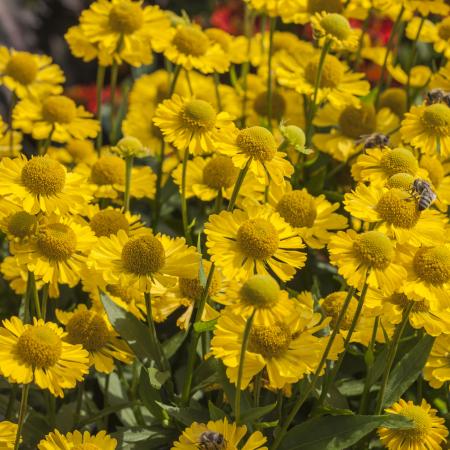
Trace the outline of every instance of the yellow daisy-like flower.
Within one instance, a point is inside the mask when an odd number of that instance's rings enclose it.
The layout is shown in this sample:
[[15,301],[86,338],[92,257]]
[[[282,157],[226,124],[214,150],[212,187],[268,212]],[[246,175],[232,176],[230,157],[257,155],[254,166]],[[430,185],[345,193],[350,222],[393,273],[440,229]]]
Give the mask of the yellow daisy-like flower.
[[185,429],[177,441],[173,443],[171,450],[196,450],[200,448],[213,449],[233,450],[239,448],[243,450],[267,450],[265,444],[267,440],[260,431],[253,432],[246,441],[244,445],[241,441],[247,433],[247,426],[238,426],[234,423],[229,423],[226,417],[222,420],[210,421],[206,424],[195,422],[189,427]]
[[65,80],[63,72],[59,66],[52,63],[52,58],[45,55],[39,55],[21,51],[10,50],[6,47],[0,46],[0,83],[16,94],[18,98],[33,97],[41,97],[51,94],[59,94],[63,90],[61,85]]
[[166,141],[172,144],[177,148],[182,151],[189,148],[189,152],[194,154],[209,153],[213,151],[218,147],[216,141],[223,140],[223,135],[229,133],[233,126],[232,119],[228,113],[222,112],[217,113],[215,109],[206,101],[193,98],[183,98],[176,94],[172,98],[164,101],[157,108],[153,121],[161,130]]
[[440,70],[433,75],[430,82],[430,89],[437,89],[435,88],[441,89],[445,91],[450,91],[450,61],[447,64],[439,69]]
[[404,141],[409,143],[413,146],[419,148],[425,153],[429,155],[435,155],[437,151],[445,158],[450,157],[450,109],[445,103],[436,103],[429,105],[413,106],[410,111],[405,114],[405,119],[403,120],[400,132]]
[[22,149],[22,134],[19,132],[13,130],[9,130],[7,125],[0,116],[0,158],[7,157],[13,157],[18,156]]
[[449,350],[450,346],[450,335],[442,334],[436,338],[423,371],[423,378],[435,389],[440,389],[444,383],[450,381],[450,354]]
[[423,155],[420,160],[420,167],[427,171],[427,178],[429,178],[432,184],[432,187],[437,196],[435,204],[441,211],[445,213],[450,203],[450,163],[446,162],[442,163],[437,156]]
[[83,106],[77,106],[73,100],[68,97],[61,95],[53,95],[40,99],[31,97],[21,100],[13,110],[13,128],[21,130],[26,134],[31,134],[34,139],[41,140],[50,138],[56,142],[63,143],[68,141],[72,138],[78,139],[95,138],[100,130],[100,125],[98,121],[92,118],[92,114],[86,111]]
[[52,158],[65,165],[79,164],[80,163],[93,164],[97,157],[93,141],[88,140],[70,139],[65,145],[64,147],[55,147],[51,146],[47,151],[47,155]]
[[79,304],[73,312],[67,312],[57,309],[56,314],[58,321],[64,325],[67,333],[67,342],[74,344],[81,344],[85,350],[89,351],[89,362],[90,366],[94,366],[98,372],[111,373],[115,367],[114,359],[130,365],[133,360],[133,356],[130,349],[126,343],[118,337],[117,333],[113,329],[107,318],[106,313],[101,314],[93,309],[88,309],[85,305]]
[[403,116],[407,110],[407,95],[405,89],[398,87],[394,87],[387,89],[380,94],[379,101],[379,108],[387,108],[395,114],[400,120]]
[[196,277],[199,260],[199,256],[194,247],[187,247],[184,238],[172,238],[159,234],[155,236],[150,233],[131,238],[123,230],[119,230],[117,234],[99,238],[98,243],[93,249],[90,255],[89,265],[101,272],[106,283],[124,287],[137,286],[145,292],[149,292],[155,280],[166,286],[174,285],[177,277],[192,279]]
[[[27,288],[28,271],[27,268],[20,265],[17,260],[14,256],[7,256],[0,265],[0,270],[4,278],[9,284],[10,287],[16,294],[21,295],[25,293]],[[36,287],[38,291],[43,287],[44,283],[40,280],[36,280]]]
[[344,9],[344,2],[341,0],[298,0],[294,2],[285,2],[280,12],[283,21],[289,23],[305,24],[311,21],[315,14],[323,12],[330,13],[342,13]]
[[17,431],[17,424],[7,421],[0,421],[0,448],[4,450],[7,449],[12,449],[14,448]]
[[1,198],[0,203],[0,230],[5,234],[11,245],[14,245],[15,242],[21,242],[26,241],[35,236],[38,230],[40,218],[37,216],[24,211],[22,207]]
[[427,16],[431,14],[442,15],[447,15],[450,11],[450,6],[443,0],[406,0],[405,5],[408,10],[415,11],[419,12],[422,16]]
[[431,407],[423,398],[420,405],[416,405],[411,401],[400,400],[384,410],[388,413],[401,415],[413,421],[413,428],[401,429],[383,427],[378,429],[378,434],[381,441],[386,448],[390,450],[400,450],[421,449],[440,450],[443,442],[446,442],[448,431],[444,424],[445,420],[436,416],[437,410],[431,408]]
[[347,230],[347,232],[339,232],[329,240],[328,249],[330,256],[330,260],[332,264],[338,267],[338,271],[346,280],[349,285],[361,290],[365,281],[369,286],[381,289],[387,293],[391,293],[400,287],[402,283],[406,278],[406,271],[401,264],[396,264],[396,251],[393,243],[385,234],[378,231],[369,231],[359,234],[352,230]]
[[211,215],[205,226],[206,244],[212,261],[221,268],[224,276],[230,279],[244,279],[256,273],[261,274],[267,274],[271,271],[284,282],[293,277],[297,270],[304,266],[306,258],[305,253],[301,251],[304,247],[301,239],[295,231],[282,219],[280,215],[269,207],[255,207],[251,206],[245,211],[237,210],[230,212],[224,211],[217,215]]
[[25,211],[33,215],[41,212],[48,213],[65,214],[69,212],[77,212],[87,204],[92,198],[92,188],[86,183],[86,179],[81,175],[67,171],[63,165],[48,157],[36,156],[29,160],[23,155],[13,159],[5,158],[0,161],[0,193],[5,199],[22,206]]
[[71,449],[88,450],[115,450],[117,446],[117,442],[116,439],[112,438],[104,431],[99,431],[96,435],[92,435],[87,431],[81,432],[77,430],[64,435],[57,430],[50,433],[42,440],[38,444],[38,450],[67,450]]
[[41,389],[47,389],[55,396],[64,397],[64,388],[74,388],[78,382],[82,380],[84,375],[88,373],[88,353],[79,345],[73,345],[65,341],[66,333],[54,323],[35,319],[33,324],[23,324],[19,318],[13,317],[8,320],[4,320],[0,329],[0,357],[2,362],[0,373],[12,383],[27,384],[34,382]]
[[196,24],[181,24],[174,28],[167,28],[156,36],[153,41],[153,46],[155,51],[163,53],[167,59],[177,65],[182,67],[187,70],[197,69],[199,71],[206,74],[214,72],[223,73],[227,71],[230,65],[230,61],[221,45],[213,40]]
[[83,11],[80,18],[80,29],[89,42],[98,47],[112,57],[119,63],[124,61],[134,66],[152,63],[152,41],[159,34],[164,34],[170,26],[169,16],[157,6],[143,6],[143,1],[123,0],[98,0],[90,5],[89,9]]

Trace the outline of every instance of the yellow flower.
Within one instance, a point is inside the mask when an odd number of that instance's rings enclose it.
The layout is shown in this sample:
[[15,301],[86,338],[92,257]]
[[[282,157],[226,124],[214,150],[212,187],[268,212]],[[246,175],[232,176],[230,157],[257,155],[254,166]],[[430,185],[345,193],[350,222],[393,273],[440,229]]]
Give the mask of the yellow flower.
[[111,147],[111,152],[117,154],[123,158],[144,158],[150,155],[150,151],[141,143],[139,139],[133,136],[124,136],[117,142],[116,146]]
[[63,143],[68,141],[72,138],[78,139],[95,138],[99,132],[100,126],[98,121],[92,118],[92,114],[88,112],[81,106],[77,107],[74,101],[68,97],[60,95],[51,95],[42,99],[32,98],[32,97],[21,100],[13,110],[13,127],[22,131],[26,134],[31,134],[34,139],[41,140],[50,138],[56,142]]
[[10,450],[14,449],[15,442],[17,431],[17,424],[7,421],[0,421],[0,448]]
[[301,239],[293,229],[282,219],[280,215],[269,207],[255,207],[251,206],[246,211],[236,210],[232,212],[223,211],[219,214],[211,216],[205,226],[205,233],[207,237],[206,245],[212,261],[221,268],[224,276],[230,279],[244,279],[256,273],[261,274],[268,274],[271,270],[281,281],[286,281],[292,278],[298,269],[304,266],[306,258],[305,253],[301,251],[304,247]]
[[7,125],[0,116],[0,159],[4,157],[11,157],[18,156],[22,149],[22,134],[19,132],[13,130],[9,130]]
[[442,334],[436,338],[430,353],[423,372],[424,379],[427,380],[431,387],[435,389],[440,389],[444,383],[450,381],[450,356],[449,352],[450,344],[450,335]]
[[[21,295],[26,292],[27,284],[28,272],[27,268],[20,265],[17,260],[14,256],[7,256],[0,265],[0,269],[4,278],[9,284],[10,288],[17,294]],[[44,284],[41,280],[36,280],[36,285],[38,292]]]
[[5,234],[11,245],[14,245],[15,242],[22,242],[34,238],[38,232],[39,222],[43,220],[37,216],[24,211],[22,207],[1,198],[0,203],[0,230]]
[[432,187],[437,196],[435,204],[441,212],[446,212],[450,203],[450,163],[448,162],[442,163],[437,156],[423,155],[420,160],[420,167],[427,171],[427,178],[429,178],[432,184]]
[[99,431],[96,435],[92,435],[87,431],[81,432],[77,430],[73,432],[70,432],[65,435],[61,434],[58,430],[55,430],[50,433],[42,440],[38,444],[38,450],[61,450],[76,449],[95,450],[99,449],[104,450],[115,450],[117,445],[116,439],[112,438],[104,431]]
[[450,5],[446,4],[445,0],[404,0],[405,5],[407,9],[413,11],[417,11],[423,16],[427,16],[431,14],[441,15],[446,16],[450,11]]
[[267,440],[259,430],[251,434],[244,444],[241,441],[247,433],[246,425],[238,426],[234,423],[229,423],[226,417],[222,420],[210,421],[206,424],[195,422],[189,427],[185,429],[177,441],[173,443],[171,450],[196,450],[200,448],[222,448],[231,449],[240,448],[243,450],[267,450],[265,444]]
[[64,389],[74,388],[77,382],[82,380],[84,375],[88,373],[88,353],[79,345],[73,345],[65,341],[66,333],[54,323],[35,319],[33,324],[23,324],[19,318],[14,317],[3,321],[3,325],[0,329],[0,373],[12,383],[27,384],[34,382],[41,389],[47,389],[55,396],[64,397]]
[[379,101],[379,108],[387,108],[396,115],[400,120],[407,111],[407,95],[405,89],[398,87],[393,88],[389,88],[383,91],[380,96]]
[[3,85],[16,94],[18,98],[33,97],[42,97],[51,94],[60,94],[63,90],[61,85],[65,80],[64,74],[58,65],[52,64],[52,60],[50,56],[32,54],[27,52],[11,50],[0,45],[0,85]]
[[431,408],[431,407],[423,398],[420,405],[416,405],[411,401],[400,400],[384,410],[388,413],[401,415],[413,421],[413,428],[401,429],[383,427],[378,429],[378,434],[382,443],[390,450],[408,450],[414,448],[429,449],[438,450],[442,448],[441,443],[446,442],[448,431],[444,424],[445,420],[436,416],[437,410]]
[[291,22],[301,24],[305,24],[311,21],[312,17],[317,13],[325,12],[328,13],[342,13],[344,9],[344,2],[341,0],[298,0],[294,2],[286,2],[282,10],[280,11],[283,21],[290,23]]
[[51,146],[47,151],[47,155],[51,158],[65,165],[69,165],[82,163],[91,164],[95,162],[97,156],[93,142],[89,140],[70,139],[65,145],[64,147],[55,147]]
[[441,89],[445,91],[450,91],[450,61],[445,66],[441,67],[438,72],[433,75],[430,82],[430,89],[434,89],[437,88]]

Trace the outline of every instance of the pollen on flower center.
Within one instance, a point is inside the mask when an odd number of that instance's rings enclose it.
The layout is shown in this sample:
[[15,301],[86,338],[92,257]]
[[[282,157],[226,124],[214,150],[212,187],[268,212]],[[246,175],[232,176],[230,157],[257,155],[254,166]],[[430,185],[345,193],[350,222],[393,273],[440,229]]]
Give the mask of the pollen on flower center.
[[[339,85],[344,75],[344,67],[340,61],[335,56],[327,55],[324,62],[319,88],[334,88]],[[315,85],[319,66],[319,62],[320,56],[316,56],[306,65],[304,74],[306,79],[311,85]]]
[[182,26],[178,28],[172,42],[178,51],[186,55],[197,56],[201,56],[206,53],[209,44],[209,40],[206,34],[200,30],[194,27],[188,26]]
[[50,196],[55,195],[61,192],[65,186],[66,174],[66,170],[63,165],[56,161],[46,157],[36,156],[26,163],[22,169],[21,174],[21,180],[24,186],[32,193],[36,195],[41,195]]
[[439,23],[438,28],[438,34],[440,38],[446,41],[450,40],[450,18],[447,17]]
[[121,257],[124,268],[128,271],[137,275],[149,275],[157,272],[165,265],[165,253],[164,248],[160,241],[155,236],[142,236],[140,237],[132,238],[123,246]]
[[38,66],[32,54],[25,52],[16,52],[11,55],[10,59],[7,64],[5,70],[5,74],[9,76],[19,83],[23,85],[28,85],[34,81],[38,72]]
[[[181,294],[186,297],[192,300],[199,300],[203,292],[203,288],[198,277],[193,279],[181,278],[179,280],[179,286]],[[215,271],[208,291],[208,295],[211,296],[215,295],[220,289],[220,282],[219,277]],[[211,266],[210,262],[203,261],[205,272],[208,275]]]
[[24,238],[34,234],[37,228],[37,220],[36,216],[30,214],[24,211],[19,211],[8,217],[7,222],[7,228],[9,233],[16,237],[20,238]]
[[437,103],[426,106],[421,117],[422,123],[426,128],[439,135],[446,135],[449,133],[450,125],[450,108],[446,105],[442,103]]
[[361,260],[364,263],[369,266],[379,269],[385,269],[390,263],[394,255],[394,251],[392,243],[386,235],[376,231],[369,231],[359,235],[355,240],[353,247],[356,254]]
[[360,107],[358,108],[354,106],[350,105],[345,108],[340,115],[339,120],[339,125],[343,134],[353,139],[358,139],[363,135],[372,134],[376,128],[376,116],[374,106],[362,103]]
[[223,188],[225,189],[234,185],[237,177],[238,169],[234,165],[231,158],[221,155],[212,158],[205,166],[203,170],[203,182],[210,188],[218,190]]
[[307,8],[309,13],[316,13],[320,12],[325,11],[329,13],[340,13],[343,9],[342,5],[341,0],[308,0],[308,4]]
[[280,294],[280,288],[277,282],[271,277],[269,275],[257,274],[249,278],[242,286],[240,290],[240,299],[246,304],[261,308],[270,308],[278,301]]
[[195,129],[204,129],[209,130],[213,128],[216,120],[216,113],[214,109],[211,104],[203,100],[195,99],[186,103],[183,108],[181,113],[181,117],[188,127]]
[[314,199],[310,194],[302,190],[294,190],[283,195],[283,196],[278,203],[277,210],[282,217],[291,225],[294,227],[312,227],[317,216],[317,211]]
[[75,312],[68,322],[66,326],[69,342],[73,344],[81,344],[87,351],[96,351],[105,346],[109,339],[109,333],[107,325],[104,319],[99,315],[94,312],[85,310],[80,310],[82,311]]
[[400,228],[408,229],[414,227],[420,218],[420,213],[417,202],[411,199],[410,195],[405,191],[397,188],[393,188],[382,195],[382,196],[376,207],[376,209],[384,221]]
[[391,176],[387,181],[386,186],[390,189],[394,188],[407,191],[410,189],[415,178],[414,176],[408,173],[395,173],[397,174]]
[[406,417],[414,422],[414,427],[402,430],[403,429],[396,430],[396,432],[408,438],[410,441],[416,439],[420,440],[420,443],[423,437],[428,435],[433,426],[432,420],[428,413],[422,408],[416,405],[409,405],[403,407],[399,413],[399,415]]
[[[330,324],[333,328],[336,324],[340,314],[346,298],[347,294],[346,292],[334,292],[325,297],[321,305],[322,310],[326,316],[331,318]],[[341,323],[341,328],[345,330],[349,329],[352,323],[353,319],[356,309],[356,303],[353,301],[351,301],[344,315],[343,319]]]
[[416,253],[413,260],[413,267],[418,276],[424,281],[434,285],[440,285],[450,281],[450,250],[444,246],[440,246],[438,247],[421,247]]
[[345,40],[349,35],[351,31],[350,25],[348,21],[345,17],[340,14],[336,13],[328,14],[321,19],[320,24],[322,26],[326,33],[331,35],[341,40]]
[[89,225],[94,232],[96,236],[100,237],[103,236],[109,236],[112,234],[117,234],[119,230],[124,230],[128,235],[129,229],[129,224],[124,214],[119,211],[110,209],[105,209],[107,210],[102,210],[95,214],[92,218]]
[[238,230],[237,235],[237,244],[243,253],[250,257],[258,259],[265,259],[270,257],[275,253],[278,248],[279,240],[278,234],[274,226],[268,221],[264,219],[257,218],[255,219],[250,219],[243,223]]
[[285,324],[279,322],[269,327],[261,326],[253,326],[250,332],[248,347],[249,352],[261,354],[264,358],[281,357],[288,349],[292,339],[289,329]]
[[[272,105],[271,109],[272,113],[272,117],[278,121],[283,117],[286,111],[286,101],[283,95],[276,91],[272,92]],[[266,90],[258,95],[255,99],[253,103],[253,108],[256,113],[261,116],[266,117],[268,112],[267,100],[268,96]]]
[[109,24],[113,30],[119,33],[130,34],[138,30],[142,27],[144,20],[143,11],[140,6],[140,2],[121,2],[113,6],[109,14]]
[[411,300],[403,293],[393,293],[387,300],[388,302],[398,306],[404,310],[410,301],[414,302],[412,310],[413,313],[426,312],[430,309],[429,308],[425,301],[421,301]]
[[237,146],[247,155],[252,157],[260,161],[269,161],[273,159],[277,151],[277,146],[274,138],[271,132],[265,128],[260,126],[254,126],[240,130],[237,136],[236,141]]
[[383,156],[380,162],[380,165],[389,177],[398,173],[408,173],[413,175],[417,172],[418,168],[418,162],[411,151],[407,149],[400,147],[386,152]]
[[27,364],[40,369],[45,369],[55,365],[60,357],[62,348],[62,343],[60,337],[51,329],[46,326],[33,326],[26,329],[19,338],[17,344],[17,352],[21,359]]
[[40,230],[37,239],[37,247],[42,254],[50,260],[57,261],[65,261],[76,251],[77,239],[76,235],[70,227],[64,224],[58,223],[53,223]]
[[228,33],[219,28],[209,28],[204,31],[207,36],[214,42],[218,43],[225,52],[228,52],[232,39]]
[[51,96],[43,100],[42,107],[42,111],[43,117],[47,122],[54,123],[61,123],[63,124],[72,122],[76,116],[76,106],[75,102],[71,99],[65,96],[59,95],[61,96]]
[[399,117],[403,117],[403,116],[407,109],[407,100],[406,91],[401,88],[389,88],[380,95],[380,99],[379,108],[388,108]]
[[125,162],[119,157],[107,155],[99,158],[92,167],[91,178],[94,183],[101,186],[104,185],[112,185],[116,184],[121,185],[125,185]]

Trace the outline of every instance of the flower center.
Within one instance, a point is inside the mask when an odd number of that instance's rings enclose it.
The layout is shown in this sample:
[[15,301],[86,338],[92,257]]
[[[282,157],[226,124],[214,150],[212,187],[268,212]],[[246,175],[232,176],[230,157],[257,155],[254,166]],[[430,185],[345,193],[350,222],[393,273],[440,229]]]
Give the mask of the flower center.
[[66,171],[63,165],[58,162],[47,157],[36,156],[25,164],[21,172],[21,181],[28,191],[36,195],[52,196],[61,192],[65,185]]
[[180,53],[187,55],[196,56],[201,56],[205,54],[208,48],[209,44],[209,40],[206,34],[200,30],[194,27],[188,26],[181,26],[177,31],[174,37],[172,42]]
[[337,13],[341,12],[343,8],[340,0],[308,0],[308,4],[307,8],[309,13],[315,13],[325,11],[329,13]]
[[385,152],[385,153],[381,159],[380,165],[388,176],[391,176],[398,173],[407,173],[413,175],[417,172],[418,168],[418,161],[410,150],[401,147],[390,151]]
[[257,218],[248,220],[241,225],[237,233],[237,243],[242,252],[249,257],[257,259],[265,259],[274,255],[278,248],[279,240],[278,234],[274,226],[268,221],[264,219]]
[[414,422],[414,428],[410,428],[402,430],[396,430],[396,432],[399,432],[409,441],[419,440],[422,444],[422,439],[430,434],[430,431],[433,427],[433,423],[431,417],[420,406],[414,405],[408,405],[403,407],[401,411],[399,411],[399,415],[406,417]]
[[446,19],[442,20],[438,26],[438,34],[440,38],[446,41],[450,40],[450,18],[444,18]]
[[102,449],[98,446],[94,444],[90,443],[81,443],[83,444],[79,444],[73,447],[72,450],[100,450]]
[[237,136],[236,141],[237,146],[241,149],[243,153],[260,161],[269,161],[273,159],[277,151],[277,146],[274,137],[270,131],[260,126],[253,126],[251,127],[240,130]]
[[42,112],[44,120],[51,123],[60,123],[64,124],[72,122],[75,118],[77,113],[76,106],[75,102],[71,99],[65,96],[51,96],[43,100],[42,107]]
[[128,235],[129,229],[129,225],[127,220],[124,214],[119,211],[115,210],[108,209],[100,211],[93,216],[90,222],[90,228],[94,231],[95,235],[99,237],[104,236],[109,236],[113,234],[117,234],[119,230],[124,230]]
[[141,8],[139,2],[126,1],[115,4],[111,9],[109,16],[109,25],[116,33],[130,34],[142,28],[144,20],[143,10]]
[[395,114],[399,117],[403,117],[403,116],[407,109],[407,102],[406,91],[401,88],[389,88],[380,95],[380,108],[384,107],[388,108]]
[[109,332],[105,320],[99,315],[94,312],[84,310],[84,311],[75,312],[66,325],[66,330],[68,334],[69,342],[73,344],[80,344],[87,350],[91,352],[97,351],[106,345],[109,339]]
[[94,149],[91,141],[85,140],[78,140],[74,139],[69,141],[66,147],[67,152],[69,153],[76,162],[82,161],[91,154],[92,154]]
[[194,130],[199,130],[201,129],[210,130],[214,127],[216,119],[216,113],[213,107],[207,102],[203,100],[194,99],[190,101],[185,104],[181,112],[181,117],[185,124],[190,128]]
[[277,210],[280,214],[288,223],[294,227],[312,227],[317,216],[317,211],[314,199],[310,194],[302,190],[295,190],[283,195],[277,206]]
[[[182,296],[186,297],[192,300],[198,300],[201,296],[203,292],[203,288],[200,283],[198,277],[193,279],[179,278],[179,286]],[[220,281],[219,277],[216,271],[213,275],[210,287],[209,288],[208,295],[211,296],[215,295],[220,289]],[[204,266],[206,275],[208,274],[211,267],[210,263],[206,261],[203,261]]]
[[397,174],[391,176],[388,180],[386,184],[386,186],[390,189],[394,188],[407,191],[410,189],[415,178],[414,176],[408,173],[395,173]]
[[207,36],[214,42],[219,44],[224,51],[228,53],[230,45],[232,43],[232,39],[229,34],[221,29],[217,28],[209,28],[204,31]]
[[37,228],[37,222],[38,222],[36,217],[24,211],[20,211],[15,213],[8,217],[7,226],[8,232],[14,236],[20,238],[24,238],[34,234]]
[[270,308],[276,303],[279,298],[280,292],[280,288],[277,282],[273,278],[268,275],[262,275],[258,274],[251,277],[243,284],[240,290],[240,297],[243,302],[249,305],[260,308]]
[[370,134],[374,132],[376,128],[376,116],[374,106],[363,103],[359,108],[351,105],[345,108],[340,115],[339,120],[339,126],[343,134],[353,139],[359,139],[361,136]]
[[[334,292],[325,297],[323,303],[322,301],[321,307],[326,316],[331,318],[330,326],[334,328],[337,322],[339,316],[341,312],[347,294],[344,292]],[[356,311],[356,303],[353,301],[351,301],[345,313],[341,324],[341,328],[346,330],[349,329],[352,323],[354,315]]]
[[445,172],[443,167],[440,161],[436,158],[432,158],[426,155],[423,155],[420,161],[420,166],[426,170],[427,170],[429,176],[432,183],[435,188],[438,188],[441,182],[445,176]]
[[391,189],[382,196],[376,207],[376,209],[384,221],[397,227],[409,229],[415,226],[420,217],[420,212],[416,201],[411,201],[410,195],[405,191],[395,188]]
[[92,168],[91,174],[91,178],[94,183],[101,186],[106,185],[112,185],[116,184],[121,185],[125,185],[125,161],[118,157],[109,155],[100,157],[95,163]]
[[19,338],[17,344],[17,352],[21,359],[27,364],[40,369],[45,369],[55,365],[61,355],[62,345],[60,337],[51,329],[44,325],[45,326],[33,326],[26,329]]
[[323,28],[327,34],[331,35],[340,40],[344,40],[347,39],[351,31],[350,25],[348,21],[345,17],[340,14],[336,13],[332,13],[327,15],[321,19],[320,24]]
[[437,247],[421,247],[416,253],[413,260],[413,267],[418,276],[424,281],[434,285],[442,285],[450,280],[450,250],[444,246]]
[[234,185],[235,181],[236,181],[238,169],[234,165],[230,157],[219,155],[212,158],[205,166],[203,170],[203,182],[209,187],[213,189],[219,190],[222,188],[228,188]]
[[[278,121],[284,116],[286,109],[286,101],[282,94],[276,91],[274,91],[272,95],[272,117]],[[254,101],[253,106],[254,111],[259,115],[266,118],[268,112],[267,99],[267,93],[268,92],[264,91],[257,96]]]
[[19,83],[23,85],[28,85],[34,81],[38,72],[38,66],[35,61],[33,55],[27,52],[17,52],[12,54],[6,66],[5,70],[5,74],[9,76]]
[[289,328],[284,324],[279,322],[269,327],[263,326],[253,326],[250,332],[248,347],[249,351],[260,354],[265,358],[279,357],[283,355],[289,348],[292,338]]
[[413,301],[413,305],[412,310],[413,313],[425,312],[429,311],[429,307],[425,301],[420,301],[410,300],[405,294],[401,293],[393,293],[387,300],[388,302],[398,306],[404,310],[409,303],[409,302]]
[[[344,75],[344,67],[340,61],[335,56],[327,55],[324,62],[319,88],[336,88],[340,83]],[[305,66],[305,78],[311,85],[315,86],[319,65],[320,56],[316,56]]]
[[142,236],[140,237],[132,238],[123,246],[121,257],[124,268],[128,271],[137,275],[149,275],[157,272],[165,265],[165,253],[164,248],[160,241],[155,236]]
[[426,129],[435,134],[441,136],[445,136],[450,134],[450,108],[446,104],[440,103],[437,103],[426,106],[421,118],[422,119],[422,123]]
[[70,258],[72,254],[76,251],[77,239],[76,235],[70,227],[64,224],[58,223],[54,223],[48,225],[39,232],[37,239],[37,247],[42,254],[50,260],[55,261],[64,261]]
[[369,231],[360,235],[355,239],[353,247],[356,254],[364,264],[379,269],[385,269],[390,263],[394,255],[394,250],[391,242],[388,237],[381,233],[376,231]]

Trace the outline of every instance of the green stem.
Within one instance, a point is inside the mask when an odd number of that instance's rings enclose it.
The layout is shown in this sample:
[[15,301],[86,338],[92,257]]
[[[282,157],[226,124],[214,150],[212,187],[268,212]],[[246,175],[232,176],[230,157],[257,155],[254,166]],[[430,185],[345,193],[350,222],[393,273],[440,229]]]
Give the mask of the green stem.
[[33,297],[34,304],[37,317],[41,320],[42,316],[40,305],[39,298],[36,285],[34,273],[29,271],[28,275],[30,282],[30,288],[31,294]]
[[49,292],[49,283],[47,283],[43,286],[42,293],[42,317],[44,321],[46,320],[47,312],[47,308]]
[[269,45],[268,62],[267,94],[267,107],[268,129],[272,131],[272,101],[273,97],[272,76],[272,66],[273,46],[273,42],[274,34],[276,27],[276,17],[270,17]]
[[132,174],[133,160],[133,156],[127,156],[125,159],[125,180],[124,203],[124,212],[128,212],[130,208],[130,204],[131,184]]
[[407,69],[407,83],[406,87],[407,99],[407,110],[409,110],[411,105],[412,100],[411,95],[411,72],[416,59],[417,53],[417,44],[422,29],[425,22],[425,16],[422,16],[415,38],[412,44],[412,48],[410,56],[409,63]]
[[55,125],[52,125],[49,135],[45,140],[40,150],[40,155],[42,155],[42,156],[46,154],[51,142],[51,139],[55,130]]
[[254,390],[253,405],[254,407],[258,407],[260,403],[260,397],[262,382],[262,372],[260,372],[255,376],[254,383]]
[[27,410],[28,398],[30,388],[30,384],[26,384],[22,386],[22,390],[20,406],[19,412],[18,423],[17,431],[15,441],[14,450],[18,450],[23,427]]
[[152,227],[155,232],[157,231],[160,215],[161,207],[160,203],[162,186],[163,168],[164,161],[165,155],[165,142],[163,138],[161,138],[160,154],[158,160],[157,175],[156,186],[156,190],[154,202],[154,216],[153,220]]
[[215,202],[214,211],[215,214],[219,214],[222,209],[223,198],[222,189],[219,189]]
[[97,69],[96,88],[96,101],[97,109],[96,116],[100,124],[100,130],[98,135],[96,139],[95,148],[100,156],[100,149],[102,145],[102,140],[103,136],[102,131],[102,93],[103,91],[106,67],[99,64]]
[[228,206],[227,211],[232,211],[234,208],[238,195],[250,166],[252,160],[251,156],[247,161],[246,165],[241,170],[239,174],[235,185]]
[[84,380],[80,382],[79,382],[77,387],[76,406],[76,407],[73,419],[73,427],[74,427],[79,423],[80,419],[82,403],[83,399],[84,389]]
[[182,66],[181,65],[177,65],[179,66],[176,66],[174,71],[169,89],[169,92],[168,97],[171,98],[175,90],[176,86],[181,70]]
[[219,112],[222,111],[222,104],[220,92],[219,90],[220,82],[219,74],[216,72],[214,72],[213,76],[214,80],[215,94],[216,95],[217,107]]
[[184,234],[186,241],[189,245],[192,243],[190,234],[189,230],[188,213],[187,207],[186,188],[186,182],[187,166],[189,158],[189,146],[187,146],[185,150],[182,165],[182,173],[181,196],[181,207],[183,228]]

